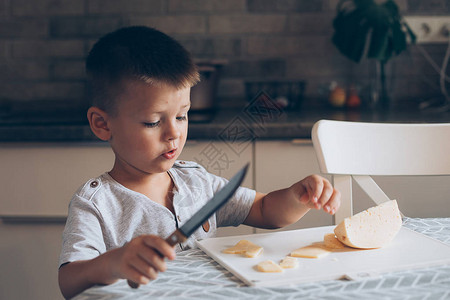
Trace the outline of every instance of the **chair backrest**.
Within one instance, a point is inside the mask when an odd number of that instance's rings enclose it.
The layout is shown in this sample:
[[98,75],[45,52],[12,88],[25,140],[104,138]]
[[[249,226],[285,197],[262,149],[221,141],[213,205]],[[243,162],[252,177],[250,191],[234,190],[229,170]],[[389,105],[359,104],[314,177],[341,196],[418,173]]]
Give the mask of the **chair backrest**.
[[352,176],[359,184],[367,185],[362,187],[376,203],[384,201],[381,189],[371,180],[359,175],[450,175],[450,123],[440,124],[405,124],[373,123],[321,120],[314,125],[312,131],[312,139],[318,160],[321,172],[327,174],[332,174],[334,183],[337,188],[343,189],[341,206],[342,212],[336,215],[335,223],[352,213],[351,182]]

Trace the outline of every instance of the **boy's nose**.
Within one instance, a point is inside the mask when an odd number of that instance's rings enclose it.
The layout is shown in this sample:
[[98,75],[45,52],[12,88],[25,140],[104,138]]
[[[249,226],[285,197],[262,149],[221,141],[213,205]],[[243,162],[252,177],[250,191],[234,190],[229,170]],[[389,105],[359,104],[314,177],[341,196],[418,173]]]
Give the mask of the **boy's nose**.
[[177,124],[173,122],[169,122],[171,123],[167,126],[166,133],[166,138],[169,140],[173,140],[179,138],[181,135],[181,130]]

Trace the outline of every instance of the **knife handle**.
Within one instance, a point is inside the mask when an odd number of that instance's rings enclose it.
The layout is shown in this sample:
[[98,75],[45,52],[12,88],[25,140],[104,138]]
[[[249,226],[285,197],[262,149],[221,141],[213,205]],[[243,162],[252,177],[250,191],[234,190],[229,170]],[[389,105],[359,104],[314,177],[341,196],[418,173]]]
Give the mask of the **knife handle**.
[[[167,237],[165,241],[169,244],[169,245],[174,246],[179,243],[184,243],[182,242],[186,241],[187,237],[178,229],[172,233],[169,237]],[[140,284],[134,282],[130,280],[127,280],[128,285],[132,288],[135,289],[139,288]],[[160,254],[161,258],[162,257],[164,256]]]
[[178,228],[177,230],[173,232],[170,236],[166,238],[166,241],[169,245],[174,246],[179,243],[183,243],[184,242],[188,239],[187,238]]

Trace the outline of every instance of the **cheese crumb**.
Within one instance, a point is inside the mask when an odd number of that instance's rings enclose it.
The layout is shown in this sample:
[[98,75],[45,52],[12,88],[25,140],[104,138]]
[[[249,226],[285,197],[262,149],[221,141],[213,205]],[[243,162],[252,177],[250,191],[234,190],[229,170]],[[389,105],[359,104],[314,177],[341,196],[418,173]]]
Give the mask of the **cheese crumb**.
[[283,272],[283,268],[282,267],[271,260],[267,260],[261,262],[256,265],[256,269],[260,272],[277,273]]
[[256,257],[262,252],[263,248],[247,240],[241,240],[234,246],[226,249],[222,251],[223,253],[230,254],[242,254],[246,256],[246,257],[250,257],[252,258]]
[[284,269],[293,268],[297,268],[298,266],[298,261],[295,257],[287,256],[280,262],[280,267],[282,267]]
[[329,233],[324,235],[324,245],[326,248],[333,249],[344,249],[345,247],[345,245],[338,240],[334,233]]
[[323,248],[324,247],[310,245],[310,246],[303,247],[295,250],[290,253],[290,256],[296,257],[309,258],[320,258],[330,254],[330,251]]

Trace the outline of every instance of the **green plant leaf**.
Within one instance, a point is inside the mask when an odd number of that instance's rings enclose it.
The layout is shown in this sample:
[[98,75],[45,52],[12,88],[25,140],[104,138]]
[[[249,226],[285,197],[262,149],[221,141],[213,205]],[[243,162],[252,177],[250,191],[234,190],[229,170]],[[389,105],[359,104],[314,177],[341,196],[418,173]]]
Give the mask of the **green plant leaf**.
[[[341,11],[335,19],[333,23],[335,30],[332,40],[336,47],[346,56],[355,62],[359,62],[364,52],[367,35],[370,28],[367,23],[361,10],[348,11]],[[354,25],[358,23],[358,27]]]
[[[341,0],[337,6],[337,15],[333,21],[334,33],[332,38],[332,42],[343,55],[356,62],[360,61],[365,54],[369,58],[378,60],[385,63],[394,55],[398,55],[407,48],[407,36],[410,36],[412,42],[415,42],[415,35],[406,23],[402,23],[401,18],[397,4],[392,0],[388,0],[381,4],[377,4],[374,0]],[[406,27],[406,31],[402,28]]]
[[402,25],[405,27],[409,37],[410,37],[412,45],[413,44],[415,44],[417,38],[415,34],[410,27],[405,21],[402,21]]
[[388,45],[389,31],[389,27],[384,24],[378,24],[372,27],[372,30],[370,40],[370,44],[369,49],[367,55],[368,58],[374,58],[379,60],[383,60],[386,56],[386,53]]
[[393,49],[396,55],[400,54],[403,51],[407,48],[407,45],[406,36],[403,30],[402,31],[402,26],[400,22],[396,21],[395,21],[392,27],[392,33]]

